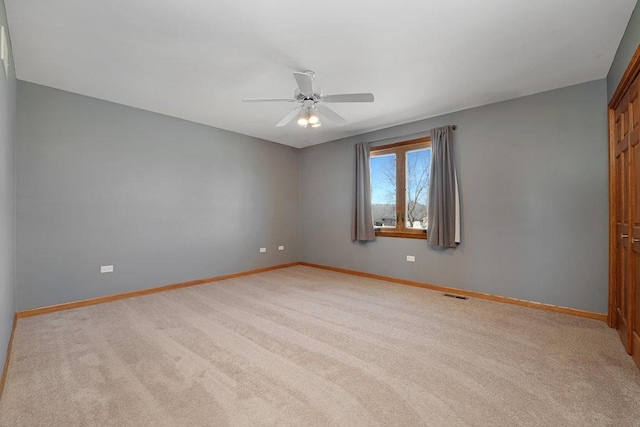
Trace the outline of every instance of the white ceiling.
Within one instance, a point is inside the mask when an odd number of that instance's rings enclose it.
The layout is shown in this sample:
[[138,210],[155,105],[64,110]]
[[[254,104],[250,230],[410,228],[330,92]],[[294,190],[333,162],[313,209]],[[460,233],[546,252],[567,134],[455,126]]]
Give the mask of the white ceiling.
[[[458,110],[606,77],[636,0],[325,0],[319,1],[265,0],[5,0],[18,78],[27,81],[189,120],[297,147],[302,147]],[[349,121],[345,126],[332,126],[326,119],[320,129],[302,129],[293,123],[283,128],[274,127],[293,107],[292,103],[248,104],[240,102],[244,97],[291,97],[296,86],[292,71],[315,70],[315,86],[325,93],[374,92],[376,99],[373,104],[330,104],[333,109]]]

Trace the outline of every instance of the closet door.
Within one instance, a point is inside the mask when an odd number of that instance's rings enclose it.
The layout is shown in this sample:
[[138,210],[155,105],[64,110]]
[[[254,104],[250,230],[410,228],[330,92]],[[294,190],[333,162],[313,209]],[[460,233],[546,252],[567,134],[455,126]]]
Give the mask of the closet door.
[[614,299],[615,315],[615,324],[627,352],[631,354],[629,307],[629,285],[630,281],[629,272],[629,216],[630,212],[629,193],[629,112],[628,98],[626,95],[615,111],[615,184],[616,192],[615,196],[616,236],[615,295]]
[[630,262],[628,305],[630,331],[629,336],[630,341],[628,350],[632,354],[636,363],[640,368],[640,306],[639,301],[640,295],[640,242],[640,115],[639,78],[637,77],[631,85],[627,94],[629,105],[628,109],[629,125],[630,184],[631,206],[631,247],[629,252]]
[[617,329],[626,350],[640,369],[640,43],[608,104],[609,138],[609,163],[610,167],[609,196],[609,294],[608,325]]

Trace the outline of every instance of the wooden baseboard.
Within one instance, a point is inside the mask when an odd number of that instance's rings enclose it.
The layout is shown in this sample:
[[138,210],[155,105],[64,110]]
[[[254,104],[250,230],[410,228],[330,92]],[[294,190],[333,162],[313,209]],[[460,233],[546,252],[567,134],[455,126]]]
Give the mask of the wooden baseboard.
[[279,269],[300,265],[368,278],[443,292],[516,305],[561,313],[603,321],[607,320],[607,314],[542,303],[455,288],[419,282],[352,270],[304,262],[294,262],[292,263],[284,264],[241,272],[195,280],[135,291],[94,298],[72,302],[20,311],[16,313],[16,319],[92,305],[123,299],[167,291],[192,286],[244,276]]
[[178,283],[140,290],[82,300],[37,308],[20,311],[16,313],[16,318],[22,318],[76,308],[104,303],[129,298],[157,293],[187,287],[208,283],[264,272],[299,265],[299,262],[284,264],[235,273],[196,280]]
[[8,372],[8,369],[10,358],[14,335],[16,327],[17,319],[17,313],[14,316],[12,328],[9,341],[8,343],[6,356],[1,378],[0,379],[0,400],[3,393],[6,377]]
[[500,296],[473,291],[424,283],[374,274],[310,263],[304,262],[298,264],[307,266],[347,274],[379,280],[405,285],[423,288],[442,292],[451,293],[481,299],[510,304],[571,315],[604,321],[608,320],[606,314],[542,303],[529,301],[515,298]]

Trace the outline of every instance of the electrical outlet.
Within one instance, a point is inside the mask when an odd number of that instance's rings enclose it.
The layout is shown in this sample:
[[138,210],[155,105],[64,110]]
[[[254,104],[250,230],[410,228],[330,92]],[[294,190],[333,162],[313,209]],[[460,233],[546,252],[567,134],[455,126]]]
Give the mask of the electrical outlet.
[[259,253],[265,253],[267,252],[267,248],[265,247],[261,247],[259,251],[261,252]]
[[115,266],[111,265],[100,266],[100,273],[110,273],[114,271],[114,267]]
[[415,256],[409,255],[406,256],[406,261],[411,262],[415,262]]
[[284,251],[285,247],[284,249],[284,246],[278,246],[278,250],[280,251]]

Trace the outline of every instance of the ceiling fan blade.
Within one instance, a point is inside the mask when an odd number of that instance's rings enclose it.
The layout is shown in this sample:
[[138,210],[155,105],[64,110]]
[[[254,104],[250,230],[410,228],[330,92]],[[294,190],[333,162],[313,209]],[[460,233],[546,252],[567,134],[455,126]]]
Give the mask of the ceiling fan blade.
[[328,103],[337,102],[374,102],[374,95],[371,93],[355,93],[353,94],[345,94],[327,95],[322,98],[323,101]]
[[319,113],[338,125],[342,125],[346,123],[348,121],[341,116],[337,113],[331,109],[323,105],[319,104],[317,105],[316,106],[317,110]]
[[294,102],[297,100],[292,99],[288,99],[270,98],[246,98],[242,99],[242,102]]
[[298,72],[294,72],[294,77],[297,83],[301,93],[305,96],[312,96],[313,94],[312,79],[311,75],[304,73]]
[[298,114],[302,107],[296,107],[286,116],[278,123],[277,122],[276,127],[281,127],[286,125],[294,119]]

